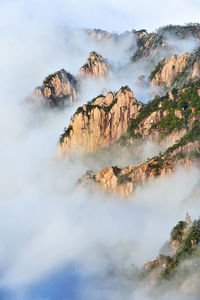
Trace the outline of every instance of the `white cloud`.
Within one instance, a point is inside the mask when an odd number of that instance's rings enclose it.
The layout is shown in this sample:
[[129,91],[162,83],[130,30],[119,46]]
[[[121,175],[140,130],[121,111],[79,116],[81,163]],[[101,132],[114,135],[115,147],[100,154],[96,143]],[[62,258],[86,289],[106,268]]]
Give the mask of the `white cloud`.
[[[151,1],[147,0],[138,1],[134,0],[120,0],[116,1],[112,0],[87,0],[83,1],[79,0],[60,0],[56,1],[48,0],[41,1],[35,0],[30,0],[29,2],[21,0],[9,1],[2,2],[5,6],[9,6],[9,12],[13,14],[19,10],[23,11],[24,17],[31,22],[33,19],[37,19],[45,23],[55,23],[75,27],[79,27],[100,28],[112,31],[121,31],[146,28],[151,31],[162,25],[171,24],[183,24],[187,22],[199,22],[199,14],[200,4],[199,0],[182,0],[166,1],[164,4],[162,1],[154,0]],[[18,21],[14,17],[13,23]]]
[[[37,85],[41,83],[42,78],[49,73],[63,67],[73,72],[77,72],[78,68],[85,60],[92,46],[83,34],[78,31],[66,36],[67,42],[63,39],[63,32],[58,30],[57,24],[79,27],[99,27],[111,30],[121,30],[144,27],[153,28],[158,26],[151,22],[161,22],[163,14],[160,3],[152,2],[135,3],[131,1],[116,2],[112,1],[38,1],[5,0],[0,2],[0,27],[1,31],[0,42],[0,80],[1,84],[0,97],[1,109],[0,113],[1,159],[0,182],[0,234],[1,238],[0,257],[0,286],[9,288],[30,285],[36,282],[40,282],[51,274],[57,272],[61,266],[75,262],[86,275],[94,274],[99,278],[105,275],[110,264],[127,267],[132,263],[141,265],[147,260],[157,255],[159,248],[166,239],[172,226],[185,215],[186,210],[192,211],[194,217],[198,212],[199,202],[196,195],[191,203],[186,201],[198,183],[199,173],[195,170],[187,172],[181,170],[170,179],[157,181],[143,189],[139,189],[129,202],[121,202],[117,199],[111,199],[83,191],[73,192],[75,181],[85,172],[85,166],[79,161],[67,162],[56,160],[56,144],[64,126],[67,126],[75,108],[55,114],[55,112],[44,113],[43,117],[30,112],[20,101]],[[135,292],[138,298],[147,297],[144,290]],[[172,5],[170,1],[166,6],[167,18]],[[119,292],[116,299],[123,299],[123,293]],[[113,296],[115,285],[111,284],[111,292]],[[160,19],[155,17],[160,8]],[[113,82],[113,88],[122,82]],[[108,291],[104,290],[104,296],[108,298]],[[181,1],[183,10],[187,3]],[[118,53],[119,57],[123,59],[123,53]],[[197,1],[191,11],[197,7]],[[94,86],[94,93],[99,89]]]

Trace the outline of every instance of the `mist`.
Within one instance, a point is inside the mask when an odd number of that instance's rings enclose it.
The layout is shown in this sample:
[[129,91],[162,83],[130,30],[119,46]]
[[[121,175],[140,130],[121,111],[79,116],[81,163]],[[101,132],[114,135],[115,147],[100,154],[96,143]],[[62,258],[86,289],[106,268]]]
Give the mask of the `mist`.
[[[78,156],[71,159],[58,159],[56,153],[58,140],[60,135],[79,105],[85,103],[93,97],[98,95],[105,86],[109,90],[116,90],[127,84],[134,89],[134,80],[146,70],[145,65],[133,65],[131,70],[125,68],[119,76],[113,73],[108,81],[88,80],[82,84],[80,102],[63,110],[47,110],[35,111],[26,105],[24,100],[36,86],[41,85],[43,78],[49,74],[63,68],[76,75],[81,65],[86,62],[89,52],[94,50],[100,51],[105,58],[110,59],[117,70],[120,62],[125,67],[130,56],[130,47],[137,48],[134,36],[123,37],[123,47],[117,52],[120,42],[112,39],[104,46],[93,41],[84,30],[61,26],[51,20],[58,17],[51,12],[51,19],[45,13],[45,9],[39,10],[37,14],[31,14],[31,8],[24,11],[24,1],[1,1],[0,6],[0,25],[1,31],[0,80],[1,84],[0,95],[1,106],[0,115],[1,152],[0,161],[1,165],[0,180],[1,184],[0,195],[0,234],[1,238],[0,257],[0,298],[4,300],[52,300],[113,299],[148,300],[156,298],[142,282],[139,287],[133,279],[136,269],[142,267],[147,261],[156,257],[162,245],[169,237],[170,230],[180,219],[184,219],[187,211],[195,218],[199,216],[199,186],[200,172],[194,168],[187,171],[180,168],[174,175],[163,179],[158,179],[144,187],[139,187],[129,199],[123,201],[119,198],[93,192],[89,188],[78,189],[76,183],[89,167],[98,170],[110,163],[133,164],[159,152],[160,148],[156,144],[146,143],[142,146],[142,156],[133,153],[128,157],[120,159],[120,151],[113,161],[115,150],[105,159],[88,158],[82,161]],[[171,299],[172,295],[177,300],[189,297],[173,291],[158,297],[164,300]],[[148,101],[151,95],[147,89],[144,94],[136,91],[137,97],[143,97],[144,101]],[[180,48],[189,47],[187,43]],[[59,20],[64,20],[64,14]]]

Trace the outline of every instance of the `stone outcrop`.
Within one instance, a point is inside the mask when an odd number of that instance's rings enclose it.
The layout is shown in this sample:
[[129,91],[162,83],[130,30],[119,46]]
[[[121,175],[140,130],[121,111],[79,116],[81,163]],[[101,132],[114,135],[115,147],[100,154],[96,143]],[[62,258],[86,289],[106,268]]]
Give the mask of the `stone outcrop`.
[[[169,93],[162,97],[157,97],[153,100],[139,109],[130,122],[130,126],[124,132],[118,141],[118,145],[131,147],[139,141],[143,141],[149,139],[159,144],[160,150],[164,153],[141,164],[140,163],[135,167],[130,166],[125,168],[113,167],[108,167],[95,174],[92,175],[93,183],[97,184],[105,190],[112,193],[119,193],[123,196],[128,196],[138,184],[144,184],[155,177],[169,175],[175,171],[177,164],[189,169],[192,165],[200,166],[200,151],[199,136],[200,128],[199,105],[199,90],[200,80],[196,80],[187,83],[181,90],[174,89]],[[97,99],[94,99],[94,103],[99,104],[104,102],[106,98],[102,96]],[[111,129],[114,133],[115,126]],[[109,105],[113,101],[107,101]],[[72,131],[72,123],[71,128]]]
[[178,56],[176,55],[172,56],[169,60],[166,58],[159,63],[155,68],[150,75],[149,79],[151,80],[152,85],[156,85],[164,87],[170,87],[174,81],[177,76],[184,71],[186,67],[189,60],[190,54],[188,53],[183,54],[185,55]]
[[[106,45],[111,46],[113,42],[117,42],[119,43],[124,41],[124,39],[133,37],[135,32],[133,31],[126,31],[120,34],[111,32],[109,32],[99,29],[87,29],[86,32],[92,40],[98,44],[103,45],[105,45],[105,43],[109,43]],[[142,35],[142,29],[140,32],[140,35]],[[138,33],[139,35],[139,32]]]
[[195,61],[195,62],[191,71],[191,73],[189,77],[194,78],[200,78],[200,61]]
[[112,38],[113,36],[113,34],[109,32],[103,30],[97,29],[87,29],[86,32],[91,38],[93,40],[96,42],[102,41],[106,41]]
[[[200,219],[196,220],[192,222],[187,212],[185,221],[179,221],[177,225],[173,228],[170,234],[170,238],[163,246],[160,251],[161,254],[157,258],[152,260],[145,264],[145,265],[141,271],[145,279],[148,284],[153,285],[157,284],[163,280],[169,279],[168,280],[172,279],[171,282],[177,289],[177,283],[180,285],[182,282],[180,274],[183,274],[183,267],[186,267],[187,272],[184,273],[183,281],[186,280],[196,273],[196,276],[198,276],[199,268],[198,261],[198,257],[200,233]],[[191,293],[191,288],[189,288],[189,293]],[[193,287],[195,292],[196,292],[196,288]],[[167,253],[165,255],[163,251]],[[178,272],[182,270],[182,273]],[[199,291],[199,286],[197,288]]]
[[42,86],[36,88],[33,94],[28,97],[28,101],[34,106],[46,105],[51,107],[58,106],[63,106],[71,104],[77,101],[78,97],[79,89],[79,84],[77,80],[74,76],[69,73],[68,73],[63,69],[61,69],[61,70],[57,72],[46,77],[43,81],[43,82]]
[[143,184],[156,177],[161,176],[172,173],[174,171],[175,167],[174,161],[169,159],[165,161],[164,156],[160,158],[154,158],[151,160],[142,164],[138,163],[138,166],[135,167],[129,166],[125,168],[114,167],[110,167],[99,171],[96,175],[92,173],[90,178],[93,178],[93,182],[96,186],[100,186],[102,190],[108,193],[117,194],[121,195],[121,197],[126,197],[130,195],[134,190],[136,186]]
[[[177,139],[178,140],[186,134],[186,129],[184,128],[180,130],[176,130],[176,129],[169,134],[167,135],[163,138],[161,138],[162,133],[161,129],[156,129],[152,128],[153,125],[158,123],[169,114],[168,110],[163,111],[159,110],[155,110],[157,111],[152,112],[149,116],[143,119],[139,124],[134,132],[137,136],[139,134],[141,137],[146,138],[160,144],[164,149],[166,149],[176,143]],[[174,113],[175,117],[182,119],[181,111],[179,110],[175,110]]]
[[87,176],[82,178],[81,183],[89,183],[96,187],[100,187],[105,193],[118,194],[123,198],[130,195],[138,185],[142,185],[158,177],[162,177],[168,175],[173,174],[177,168],[177,166],[181,166],[187,169],[194,165],[200,168],[200,161],[199,157],[200,151],[200,143],[196,141],[183,146],[179,147],[168,155],[163,155],[155,157],[148,161],[143,163],[139,163],[136,167],[129,166],[124,168],[114,167],[109,167],[100,171],[96,175],[91,171],[87,173]]
[[[198,106],[199,104],[199,93],[200,79],[194,79],[188,82],[180,88],[175,88],[171,90],[163,96],[159,97],[157,96],[151,101],[142,107],[138,117],[132,121],[130,127],[128,128],[129,138],[135,138],[140,139],[145,138],[157,143],[160,145],[163,151],[175,144],[179,140],[189,131],[192,130],[193,126],[198,125],[200,118]],[[198,129],[196,129],[195,137],[198,133]]]
[[199,43],[200,41],[200,24],[189,24],[184,26],[172,25],[161,27],[155,32],[151,33],[147,33],[146,30],[134,31],[136,36],[138,47],[137,51],[133,54],[132,59],[133,61],[137,61],[141,59],[148,58],[153,59],[158,62],[156,55],[159,54],[158,57],[163,58],[167,51],[169,57],[176,53],[176,48],[170,43],[171,37],[176,38],[174,39],[181,40],[186,39],[190,37],[195,40]]
[[82,79],[86,77],[95,78],[104,78],[108,76],[111,69],[111,68],[110,64],[106,62],[100,54],[94,51],[92,52],[91,52],[85,65],[83,65],[80,69],[79,73],[78,78]]
[[35,89],[34,91],[27,99],[30,104],[35,107],[44,106],[48,106],[53,107],[70,105],[77,101],[79,97],[80,81],[88,77],[93,78],[104,78],[108,76],[111,69],[110,64],[105,61],[100,54],[95,52],[91,52],[85,65],[81,67],[78,76],[76,77],[67,72],[63,69],[59,70],[59,71],[49,75],[43,80],[43,84]]
[[137,117],[141,108],[141,106],[136,100],[131,90],[127,87],[123,87],[116,93],[109,92],[106,96],[101,95],[94,99],[86,105],[78,108],[71,121],[68,127],[62,135],[58,144],[58,153],[63,154],[73,151],[92,152],[104,147],[111,145],[118,140],[122,133],[126,132],[131,120]]
[[187,53],[180,56],[174,55],[169,59],[165,58],[157,64],[151,73],[149,77],[150,81],[153,86],[167,87],[168,88],[174,85],[177,87],[179,87],[187,81],[191,79],[195,79],[200,78],[200,48],[196,48],[191,54]]

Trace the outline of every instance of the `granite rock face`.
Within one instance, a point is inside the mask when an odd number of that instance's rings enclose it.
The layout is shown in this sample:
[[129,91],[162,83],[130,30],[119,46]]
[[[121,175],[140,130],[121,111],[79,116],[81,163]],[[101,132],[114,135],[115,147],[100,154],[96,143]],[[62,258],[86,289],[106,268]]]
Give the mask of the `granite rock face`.
[[180,56],[174,55],[169,59],[165,58],[157,64],[151,73],[149,77],[150,81],[153,86],[167,87],[167,88],[171,87],[175,84],[177,86],[191,79],[200,78],[200,48],[196,48],[191,54],[187,53]]
[[124,198],[130,196],[137,186],[146,184],[156,178],[165,176],[173,174],[177,169],[178,166],[182,166],[183,168],[188,169],[192,166],[197,165],[195,166],[200,167],[200,161],[198,157],[191,157],[186,155],[189,153],[200,153],[200,145],[197,141],[184,146],[180,147],[171,153],[170,156],[162,155],[153,158],[143,163],[138,163],[137,167],[129,166],[124,168],[116,167],[109,167],[99,171],[95,174],[90,171],[87,178],[83,177],[83,181],[88,182],[90,181],[90,185],[101,188],[101,190],[107,192],[105,193],[117,194]]
[[33,106],[38,107],[42,106],[55,107],[61,107],[71,105],[79,99],[80,93],[80,86],[82,81],[87,78],[106,78],[111,70],[111,66],[104,60],[100,54],[95,52],[91,52],[85,65],[80,68],[80,71],[77,77],[74,76],[62,69],[54,73],[49,75],[43,80],[43,84],[35,89],[33,93],[27,99],[29,103]]
[[118,140],[121,135],[126,132],[131,120],[137,117],[142,106],[137,102],[131,90],[127,87],[123,87],[116,93],[109,92],[106,96],[101,95],[94,99],[86,105],[79,107],[72,119],[68,127],[62,135],[58,144],[58,153],[63,154],[75,151],[86,152],[93,152],[101,148],[111,145]]
[[92,52],[91,52],[85,65],[82,66],[79,73],[78,78],[83,79],[88,77],[93,78],[104,78],[108,76],[111,69],[111,68],[110,64],[107,63],[100,54],[94,51]]
[[164,86],[165,87],[170,87],[174,81],[178,74],[182,73],[186,67],[189,60],[190,54],[188,53],[183,54],[185,55],[179,56],[175,56],[177,55],[172,56],[169,60],[166,58],[158,64],[152,72],[150,76],[151,81],[152,85]]
[[69,105],[77,101],[78,99],[79,89],[79,85],[78,81],[74,76],[69,73],[68,73],[63,69],[61,69],[61,70],[53,74],[51,74],[44,79],[43,82],[42,86],[36,88],[33,94],[28,97],[28,101],[33,105],[35,106],[46,105],[51,107],[60,106],[64,106]]

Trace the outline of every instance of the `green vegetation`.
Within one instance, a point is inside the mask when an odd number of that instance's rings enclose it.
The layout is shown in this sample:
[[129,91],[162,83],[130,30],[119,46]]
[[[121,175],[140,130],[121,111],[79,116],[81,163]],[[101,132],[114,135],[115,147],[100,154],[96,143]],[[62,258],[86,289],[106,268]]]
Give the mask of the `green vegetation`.
[[[174,130],[178,131],[184,128],[188,131],[188,124],[190,119],[195,116],[197,121],[200,120],[200,98],[199,94],[200,86],[200,79],[197,80],[191,80],[184,84],[179,90],[174,87],[171,91],[174,97],[174,100],[170,100],[169,93],[161,97],[156,96],[152,101],[143,106],[138,117],[136,119],[132,119],[128,128],[126,137],[122,137],[122,142],[127,143],[129,138],[141,138],[135,132],[139,124],[153,112],[156,111],[165,112],[169,113],[164,117],[158,122],[152,124],[151,129],[154,130],[159,130],[161,134],[161,138],[169,134]],[[198,137],[198,126],[197,122],[194,129],[180,142],[186,144],[188,140],[193,141]],[[175,115],[175,110],[180,112],[182,116],[180,118]],[[167,151],[170,152],[171,150]]]
[[117,166],[112,166],[113,171],[116,177],[118,177],[121,171],[121,169]]
[[200,152],[191,151],[188,156],[190,159],[200,158]]
[[184,119],[181,119],[175,116],[173,110],[171,110],[161,121],[156,124],[156,128],[157,127],[161,129],[165,130],[165,134],[167,135],[171,133],[172,131],[177,130],[179,131],[180,130],[185,127],[185,123]]
[[95,105],[94,102],[95,102],[97,98],[102,97],[104,97],[103,94],[101,94],[99,95],[91,100],[92,101],[88,101],[86,105],[86,110],[85,112],[83,108],[84,106],[85,105],[78,107],[78,108],[71,119],[75,117],[74,116],[78,115],[79,113],[88,114],[88,112],[89,112],[93,109],[97,107],[100,108],[102,108],[98,105]]
[[182,159],[185,159],[187,155],[185,155],[187,154],[181,151],[177,153],[175,159],[178,161]]
[[73,129],[71,125],[70,124],[66,130],[66,126],[64,129],[64,133],[60,136],[59,142],[62,143],[63,142],[65,137],[69,137],[70,135],[70,133],[72,130]]
[[137,127],[140,122],[145,118],[147,117],[153,112],[157,110],[158,110],[158,106],[161,100],[161,97],[156,96],[153,100],[149,102],[141,108],[139,116],[136,119],[132,119],[127,131],[130,135],[130,136],[134,135],[134,131]]
[[189,258],[189,255],[192,259],[192,254],[195,254],[198,245],[200,240],[200,219],[196,220],[195,220],[192,225],[187,234],[187,236],[182,242],[180,247],[176,253],[174,259],[174,266],[177,266],[181,261],[187,257]]
[[108,106],[98,105],[93,103],[100,97],[102,97],[106,98],[102,95],[104,94],[101,94],[99,95],[91,100],[92,101],[88,101],[86,105],[85,104],[86,110],[83,109],[84,105],[79,107],[78,108],[74,114],[72,118],[75,118],[73,117],[80,113],[88,115],[88,113],[92,111],[92,110],[96,108],[104,110],[107,113],[109,113],[112,108],[117,102],[117,98],[114,99],[112,103]]
[[117,143],[118,143],[122,146],[128,146],[130,143],[130,138],[131,138],[129,134],[127,133],[123,133],[117,141]]
[[126,90],[127,90],[131,92],[131,89],[126,85],[127,86],[122,86],[120,90],[123,94]]
[[119,185],[127,183],[127,182],[131,182],[131,179],[128,174],[123,174],[125,175],[119,175],[117,178],[117,184]]
[[170,24],[166,26],[161,27],[156,30],[157,34],[162,35],[163,35],[167,32],[169,32],[174,35],[181,39],[185,38],[186,37],[190,34],[195,35],[195,33],[199,34],[200,24],[198,23],[189,23],[183,26],[179,25],[174,25]]
[[160,72],[162,69],[163,68],[165,59],[164,59],[160,62],[159,62],[151,73],[149,77],[149,80],[153,80],[151,79],[155,78],[156,74]]
[[167,155],[171,153],[175,150],[181,146],[184,146],[190,142],[194,142],[196,140],[200,140],[200,121],[195,121],[191,130],[184,135],[178,142],[171,147],[169,147],[166,151],[166,153]]
[[163,97],[162,98],[162,106],[160,110],[162,111],[160,112],[164,112],[166,110],[175,109],[177,108],[177,104],[176,101],[171,100],[170,101],[169,96],[168,94]]
[[[190,74],[190,72],[191,72],[195,62],[200,60],[200,47],[198,48],[196,48],[191,54],[188,61],[186,66],[183,72],[179,73],[174,80],[173,85],[173,86],[177,88],[181,88],[182,85],[184,85],[185,81],[187,86],[187,78]],[[195,79],[192,80],[195,81]]]
[[[194,221],[193,223],[189,225],[184,221],[180,221],[172,230],[170,236],[170,244],[173,241],[178,241],[177,249],[174,255],[169,256],[167,255],[160,255],[158,259],[157,258],[157,263],[153,264],[151,268],[147,270],[143,277],[147,276],[149,272],[156,268],[160,268],[161,272],[159,278],[158,276],[158,281],[164,280],[170,280],[175,276],[177,271],[179,271],[178,275],[185,277],[189,275],[193,269],[193,264],[190,264],[182,269],[178,267],[183,265],[179,264],[186,260],[191,262],[195,259],[200,257],[200,251],[199,247],[200,239],[200,218]],[[169,241],[166,244],[169,249]],[[192,270],[191,268],[192,265]]]
[[137,61],[144,56],[148,56],[152,50],[161,47],[162,43],[166,42],[168,34],[172,35],[181,40],[190,36],[199,37],[200,25],[200,24],[196,23],[189,23],[184,26],[172,25],[170,25],[158,28],[155,33],[150,33],[152,34],[145,35],[138,39],[137,44],[138,48],[136,52],[133,55],[131,59],[133,63],[134,62]]
[[184,221],[180,221],[172,230],[170,234],[171,240],[171,241],[178,240],[180,242],[182,241],[183,233],[187,226],[187,223]]
[[160,173],[160,171],[163,167],[165,163],[164,157],[160,156],[158,156],[154,158],[153,157],[152,162],[151,161],[148,165],[148,167],[150,170],[151,171],[155,172],[155,176],[158,176]]
[[112,103],[108,106],[104,106],[102,107],[105,112],[108,113],[109,113],[112,108],[117,102],[117,98],[115,99],[114,99]]

